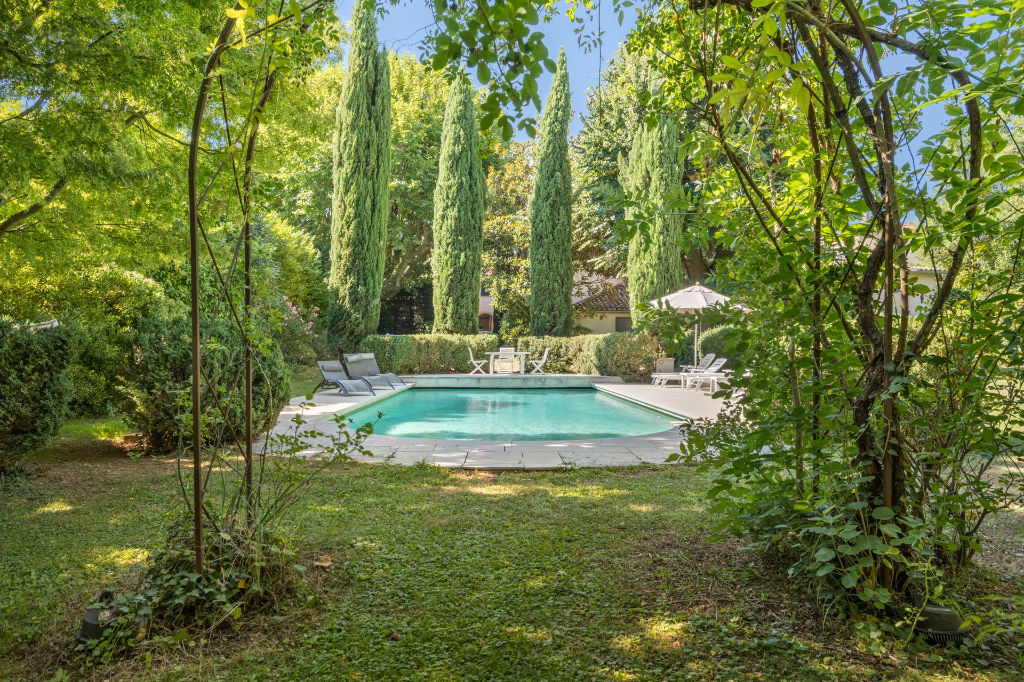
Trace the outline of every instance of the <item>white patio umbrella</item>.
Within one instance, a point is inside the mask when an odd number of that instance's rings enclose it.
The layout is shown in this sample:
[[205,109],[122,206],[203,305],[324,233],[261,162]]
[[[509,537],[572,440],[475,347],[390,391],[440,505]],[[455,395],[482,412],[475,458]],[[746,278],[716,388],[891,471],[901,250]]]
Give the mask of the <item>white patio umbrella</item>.
[[[725,307],[729,305],[730,298],[709,288],[702,286],[698,281],[696,284],[685,288],[651,301],[652,306],[662,308],[672,308],[680,312],[698,312],[705,309],[715,307]],[[699,322],[694,326],[694,365],[698,363],[699,327]]]

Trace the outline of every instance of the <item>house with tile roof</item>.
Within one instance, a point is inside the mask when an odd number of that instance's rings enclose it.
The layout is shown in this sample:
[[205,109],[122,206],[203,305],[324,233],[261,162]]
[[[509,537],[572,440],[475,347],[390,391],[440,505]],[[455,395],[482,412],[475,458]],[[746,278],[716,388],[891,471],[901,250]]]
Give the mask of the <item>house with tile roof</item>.
[[632,320],[627,286],[623,280],[610,280],[592,291],[573,298],[577,317],[576,322],[577,326],[584,327],[595,333],[604,333],[632,330]]

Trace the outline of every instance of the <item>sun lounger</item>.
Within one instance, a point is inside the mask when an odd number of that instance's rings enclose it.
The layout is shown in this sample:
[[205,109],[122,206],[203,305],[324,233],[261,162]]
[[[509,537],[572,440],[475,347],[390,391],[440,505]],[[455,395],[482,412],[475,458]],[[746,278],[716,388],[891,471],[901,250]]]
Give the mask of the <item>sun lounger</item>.
[[716,357],[714,353],[706,353],[698,365],[691,367],[685,367],[678,372],[662,373],[656,373],[652,374],[652,385],[659,386],[667,386],[668,381],[679,381],[681,386],[683,385],[685,376],[692,373],[706,371],[714,361]]
[[341,362],[333,361],[318,361],[317,364],[322,376],[322,380],[313,391],[314,393],[318,390],[325,387],[337,387],[344,395],[363,394],[375,395],[371,383],[358,379],[353,379],[349,376]]
[[727,377],[727,373],[721,370],[724,365],[727,361],[727,358],[717,358],[706,370],[698,372],[686,373],[681,375],[686,388],[701,388],[705,383],[709,384],[712,391],[716,390],[719,381]]
[[344,354],[343,358],[348,371],[351,376],[365,379],[375,387],[388,388],[410,384],[394,373],[381,373],[377,364],[373,353],[357,353],[355,354]]

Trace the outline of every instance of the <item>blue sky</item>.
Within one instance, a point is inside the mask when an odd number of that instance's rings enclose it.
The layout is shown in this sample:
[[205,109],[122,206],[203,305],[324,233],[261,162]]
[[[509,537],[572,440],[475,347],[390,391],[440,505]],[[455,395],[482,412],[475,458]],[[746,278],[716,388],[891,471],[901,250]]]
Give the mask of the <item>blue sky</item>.
[[[556,55],[560,47],[564,47],[566,51],[574,111],[575,115],[570,127],[570,134],[577,134],[581,127],[579,114],[585,112],[587,88],[596,86],[602,65],[610,59],[619,43],[627,38],[635,23],[635,15],[627,11],[623,25],[619,25],[610,0],[606,0],[601,7],[595,9],[588,30],[593,30],[600,10],[603,45],[601,51],[581,48],[572,23],[563,14],[566,4],[557,5],[560,13],[539,28],[545,35],[545,42],[551,54]],[[401,0],[397,6],[385,1],[386,16],[379,22],[378,35],[383,45],[397,52],[408,52],[421,57],[420,43],[434,24],[430,0]],[[922,132],[909,146],[916,151],[927,136],[940,128],[945,118],[941,105],[930,105],[920,113]],[[883,70],[889,73],[900,71],[914,62],[904,56],[889,56],[882,61]],[[347,21],[352,14],[353,0],[335,0],[337,12],[342,21]],[[539,81],[542,102],[547,98],[552,75],[545,72]],[[910,155],[904,147],[898,156],[902,163],[909,161]],[[517,131],[517,139],[525,139],[525,132]]]
[[[631,14],[626,16],[624,25],[620,26],[611,8],[612,2],[607,2],[601,9],[603,45],[600,55],[597,49],[587,51],[581,48],[572,23],[561,13],[539,29],[545,36],[545,43],[552,55],[557,55],[559,48],[564,47],[566,52],[574,112],[580,114],[586,109],[586,89],[597,84],[602,62],[611,58],[617,45],[627,37],[635,22]],[[392,50],[421,56],[419,45],[430,28],[434,26],[430,0],[404,0],[397,6],[385,5],[388,14],[379,22],[378,34],[382,44]],[[345,22],[351,17],[353,0],[336,0],[336,9],[340,19]],[[542,102],[546,99],[552,77],[550,73],[544,73],[539,82]],[[582,126],[578,114],[570,126],[570,134],[576,134]],[[520,130],[517,137],[526,137]],[[592,16],[596,23],[597,13]]]

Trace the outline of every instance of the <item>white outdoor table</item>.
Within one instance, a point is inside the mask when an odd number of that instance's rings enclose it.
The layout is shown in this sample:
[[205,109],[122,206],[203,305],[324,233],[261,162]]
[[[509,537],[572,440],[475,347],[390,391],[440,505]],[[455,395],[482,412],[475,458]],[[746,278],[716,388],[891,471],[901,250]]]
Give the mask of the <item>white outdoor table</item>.
[[488,352],[489,360],[489,373],[494,375],[494,362],[496,357],[500,355],[511,355],[516,357],[518,361],[520,374],[525,374],[525,366],[529,352],[517,351],[510,353],[497,351],[495,352]]

